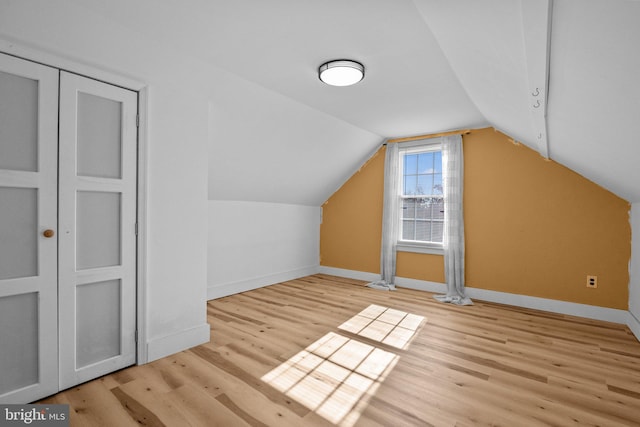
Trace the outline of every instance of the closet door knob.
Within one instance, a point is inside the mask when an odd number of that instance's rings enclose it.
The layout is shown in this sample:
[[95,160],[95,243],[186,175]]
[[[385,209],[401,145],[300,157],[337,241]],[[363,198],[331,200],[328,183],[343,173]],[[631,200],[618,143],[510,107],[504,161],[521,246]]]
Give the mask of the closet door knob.
[[43,235],[45,238],[49,238],[53,237],[55,233],[54,230],[50,229],[46,229],[43,233]]

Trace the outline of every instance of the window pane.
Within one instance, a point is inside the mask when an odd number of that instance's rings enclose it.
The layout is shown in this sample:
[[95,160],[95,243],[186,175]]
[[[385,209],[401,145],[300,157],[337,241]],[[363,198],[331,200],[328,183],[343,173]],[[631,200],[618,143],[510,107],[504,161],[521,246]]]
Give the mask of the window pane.
[[431,241],[430,237],[431,229],[431,225],[430,221],[417,221],[416,224],[416,239],[414,240],[425,241]]
[[422,153],[418,155],[418,173],[423,174],[429,174],[434,172],[433,164],[434,152],[429,152],[427,153]]
[[403,220],[402,223],[402,239],[405,240],[415,240],[414,236],[415,226],[414,221],[412,220]]
[[417,172],[417,155],[413,154],[406,154],[404,157],[404,173],[405,175],[410,174],[416,174]]
[[429,218],[430,212],[430,206],[427,200],[429,199],[422,199],[417,202],[416,209],[416,218],[423,219]]
[[426,195],[430,195],[432,191],[433,183],[433,175],[418,175],[418,181],[417,188],[418,194]]
[[435,174],[433,177],[433,190],[431,194],[438,195],[443,195],[443,191],[442,174]]
[[443,240],[443,222],[438,221],[434,221],[432,224],[432,241],[435,242],[442,242]]
[[433,213],[432,214],[434,219],[444,219],[444,201],[443,199],[439,199],[436,201],[434,201],[433,209]]
[[416,199],[403,199],[402,212],[402,219],[406,218],[410,219],[415,217],[415,213]]
[[434,152],[434,172],[437,173],[442,173],[442,154],[439,150],[438,152]]
[[404,177],[404,187],[403,194],[406,195],[415,195],[417,190],[416,187],[416,183],[417,175],[410,175]]

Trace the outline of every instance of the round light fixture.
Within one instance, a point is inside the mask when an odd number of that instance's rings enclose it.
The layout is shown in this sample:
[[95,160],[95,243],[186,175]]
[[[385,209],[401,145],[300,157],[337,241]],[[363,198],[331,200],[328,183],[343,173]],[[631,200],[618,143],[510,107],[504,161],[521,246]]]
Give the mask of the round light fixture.
[[335,60],[324,63],[320,66],[318,71],[320,80],[327,84],[334,86],[348,86],[360,82],[364,77],[364,66],[356,61],[348,60]]

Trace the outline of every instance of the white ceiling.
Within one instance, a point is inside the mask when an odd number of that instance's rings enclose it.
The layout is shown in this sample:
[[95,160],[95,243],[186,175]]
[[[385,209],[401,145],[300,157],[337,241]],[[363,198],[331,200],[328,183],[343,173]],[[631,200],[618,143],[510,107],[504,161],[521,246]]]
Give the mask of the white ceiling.
[[[152,34],[157,41],[180,48],[236,75],[370,132],[383,136],[400,136],[475,125],[486,125],[486,120],[473,104],[456,77],[432,33],[410,0],[331,0],[322,2],[287,0],[244,0],[224,1],[196,0],[188,1],[164,0],[159,7],[155,1],[136,2],[140,11],[124,15],[109,2],[90,0],[91,7],[113,19]],[[341,58],[358,60],[366,65],[366,77],[361,84],[346,88],[334,88],[322,84],[317,77],[317,69],[325,61]]]
[[[633,203],[640,201],[640,167],[635,166],[640,154],[640,143],[634,125],[640,118],[640,48],[640,2],[623,0],[554,0],[552,6],[550,49],[542,54],[525,49],[526,24],[539,19],[527,12],[534,0],[336,0],[314,1],[290,0],[136,0],[78,0],[74,6],[87,20],[96,15],[159,45],[205,62],[217,70],[212,85],[210,119],[212,126],[209,197],[213,199],[237,199],[318,205],[328,198],[386,137],[396,137],[458,129],[492,126],[537,150],[540,125],[532,119],[530,90],[533,66],[550,65],[546,125],[549,156]],[[356,86],[333,89],[317,79],[317,66],[330,59],[354,59],[366,65],[366,78]],[[41,0],[38,7],[48,8],[52,2]]]

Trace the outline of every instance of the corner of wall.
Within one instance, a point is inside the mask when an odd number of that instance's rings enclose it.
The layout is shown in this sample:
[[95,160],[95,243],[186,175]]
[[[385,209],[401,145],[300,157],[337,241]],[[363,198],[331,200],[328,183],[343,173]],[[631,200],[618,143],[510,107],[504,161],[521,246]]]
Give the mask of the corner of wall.
[[629,263],[629,299],[628,308],[629,312],[627,322],[627,324],[638,340],[640,340],[640,203],[632,203],[629,217],[631,228],[631,234],[632,244],[631,255]]
[[296,279],[310,275],[317,274],[320,270],[319,264],[298,269],[276,273],[244,280],[212,286],[209,286],[207,290],[207,300],[215,299],[260,288],[271,285]]
[[209,201],[208,254],[208,277],[207,296],[208,300],[222,297],[317,273],[319,265],[319,249],[320,207],[248,201],[223,201]]
[[171,334],[158,338],[147,341],[147,359],[144,364],[188,349],[208,342],[210,341],[210,325],[207,323],[190,328],[185,329],[179,332]]
[[638,341],[640,341],[640,320],[630,312],[628,312],[627,320],[626,323],[627,325]]

